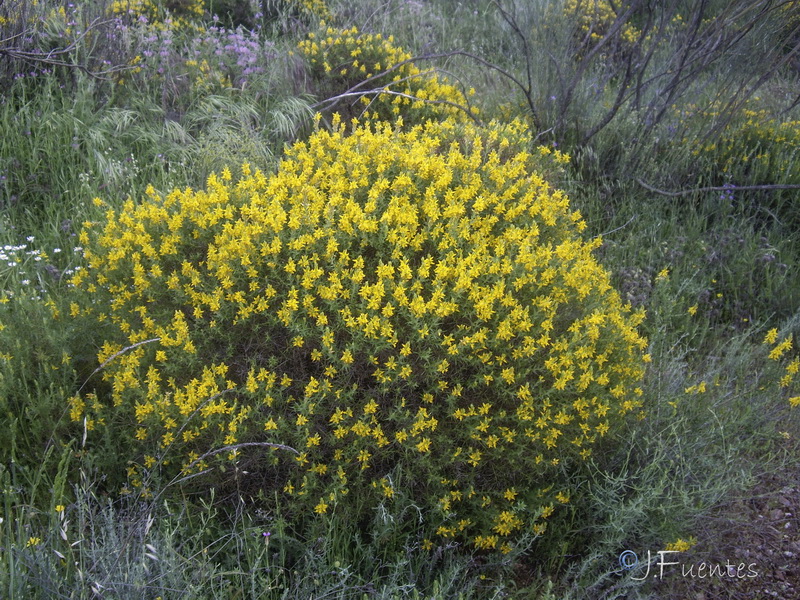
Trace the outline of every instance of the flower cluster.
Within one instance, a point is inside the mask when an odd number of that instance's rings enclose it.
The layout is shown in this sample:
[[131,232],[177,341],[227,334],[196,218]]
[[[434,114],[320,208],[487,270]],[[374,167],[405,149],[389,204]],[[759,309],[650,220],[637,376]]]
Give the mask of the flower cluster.
[[266,10],[268,16],[282,14],[298,17],[306,21],[310,21],[323,19],[326,20],[332,17],[330,10],[324,0],[268,0],[262,4]]
[[[618,18],[618,13],[609,0],[566,0],[563,10],[565,15],[577,23],[578,29],[577,33],[578,39],[582,40],[587,37],[594,43],[601,41],[607,34]],[[630,23],[626,23],[622,28],[621,39],[624,43],[631,44],[635,43],[642,33]]]
[[146,23],[135,25],[132,29],[137,54],[129,63],[135,67],[124,75],[144,86],[162,85],[164,94],[177,96],[216,93],[231,88],[245,89],[256,78],[265,73],[269,65],[275,58],[274,44],[241,27],[234,29],[212,26],[190,36],[177,35],[172,28],[157,28]]
[[[695,143],[692,151],[694,155],[704,158],[714,165],[715,170],[727,178],[735,177],[747,181],[775,183],[775,182],[800,183],[800,172],[796,158],[800,148],[800,121],[778,119],[768,111],[755,105],[760,100],[756,97],[743,112],[742,117],[731,122],[717,139],[703,143]],[[718,107],[714,105],[698,111],[694,116],[708,122],[718,117]]]
[[679,538],[673,542],[666,544],[665,550],[669,552],[685,552],[689,550],[693,547],[697,545],[697,539],[693,536],[685,540],[681,538]]
[[243,89],[250,79],[265,72],[268,64],[276,59],[276,53],[272,42],[260,39],[257,33],[241,28],[229,29],[213,26],[206,29],[203,34],[192,38],[187,52],[190,57],[185,63],[187,67],[204,63],[217,72],[224,74],[232,87]]
[[[425,508],[433,533],[441,538],[465,540],[478,549],[509,551],[522,533],[541,534],[556,506],[569,501],[569,491],[555,479],[555,470],[592,456],[592,446],[626,415],[640,413],[646,342],[636,330],[644,315],[625,307],[592,253],[601,241],[580,239],[585,223],[564,195],[530,172],[531,156],[517,146],[521,132],[503,124],[482,128],[447,120],[405,130],[386,123],[321,130],[289,149],[276,174],[269,176],[244,165],[238,182],[228,171],[209,178],[206,190],[175,190],[163,197],[151,188],[139,203],[129,202],[80,234],[89,266],[72,279],[86,297],[72,306],[72,314],[94,318],[111,332],[98,357],[110,394],[72,398],[71,417],[92,429],[120,426],[139,448],[129,470],[133,483],[140,486],[152,466],[187,474],[211,468],[212,460],[232,460],[274,484],[287,512],[307,514],[366,510],[409,494]],[[289,446],[257,453],[246,442]]]
[[780,389],[792,397],[787,398],[791,406],[794,407],[800,406],[800,395],[792,395],[786,390],[792,390],[796,389],[796,384],[795,380],[796,376],[800,370],[800,357],[796,356],[792,357],[784,357],[793,349],[793,335],[789,334],[779,341],[779,336],[777,328],[773,328],[767,332],[762,343],[770,348],[768,360],[777,362],[784,369],[778,382]]
[[204,14],[204,0],[177,0],[165,3],[152,0],[114,0],[108,9],[110,16],[126,18],[132,21],[147,22],[159,29],[197,29],[196,21],[202,18]]
[[60,280],[65,276],[70,277],[82,268],[75,264],[82,259],[82,248],[78,247],[63,249],[59,247],[52,248],[49,252],[33,247],[34,236],[28,236],[24,244],[6,244],[0,247],[0,302],[7,298],[14,296],[14,288],[30,292],[33,298],[40,299],[47,290],[47,283]]
[[147,26],[140,30],[139,54],[137,64],[143,73],[142,77],[169,80],[173,87],[190,85],[195,91],[214,92],[228,87],[244,88],[250,79],[264,73],[269,62],[275,59],[274,46],[271,42],[259,39],[258,35],[240,27],[234,30],[212,26],[184,41],[174,35],[171,29],[162,30]]
[[318,34],[313,32],[297,46],[309,65],[318,87],[317,93],[324,98],[333,98],[348,93],[331,106],[346,120],[352,117],[364,117],[391,121],[402,115],[407,124],[421,123],[428,119],[441,120],[449,117],[464,120],[477,113],[477,108],[470,107],[467,96],[432,69],[422,70],[412,61],[412,55],[394,44],[393,37],[384,38],[379,34],[360,34],[356,27],[342,30],[329,27]]
[[796,0],[791,0],[779,6],[775,14],[776,21],[780,25],[782,35],[785,40],[785,47],[789,47],[790,44],[796,44],[798,37],[798,25],[800,25],[800,3]]

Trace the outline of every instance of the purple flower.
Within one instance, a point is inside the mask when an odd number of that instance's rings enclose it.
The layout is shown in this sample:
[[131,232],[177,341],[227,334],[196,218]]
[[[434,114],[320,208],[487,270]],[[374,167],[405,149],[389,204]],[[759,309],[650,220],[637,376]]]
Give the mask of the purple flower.
[[726,183],[722,186],[724,189],[720,195],[721,200],[733,201],[735,198],[733,191],[736,187],[736,185],[731,183]]

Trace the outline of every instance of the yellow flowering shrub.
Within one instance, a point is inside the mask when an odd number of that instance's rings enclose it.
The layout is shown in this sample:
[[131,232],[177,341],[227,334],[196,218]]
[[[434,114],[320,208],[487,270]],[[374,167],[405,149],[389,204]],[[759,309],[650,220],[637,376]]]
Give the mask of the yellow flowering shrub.
[[[693,168],[700,171],[708,185],[727,188],[714,193],[725,203],[746,209],[754,208],[761,215],[769,215],[791,227],[800,225],[800,214],[795,198],[797,190],[785,189],[738,191],[737,186],[799,185],[800,178],[800,120],[785,117],[772,108],[766,108],[771,100],[756,96],[748,100],[737,114],[726,117],[724,100],[711,101],[705,106],[691,105],[676,113],[678,121],[685,131],[696,129],[702,132],[710,130],[709,124],[722,122],[726,125],[713,135],[681,135],[670,142],[674,149],[689,150],[693,157]],[[780,261],[775,264],[766,263],[766,269],[774,269]],[[768,308],[765,313],[772,313],[775,308]]]
[[798,27],[800,24],[800,2],[796,0],[791,0],[780,5],[776,13],[777,22],[781,24],[781,32],[784,43],[787,50],[797,43],[798,35]]
[[687,539],[679,538],[673,542],[668,543],[665,548],[666,551],[671,552],[685,552],[697,545],[697,540],[693,535]]
[[268,16],[275,16],[282,13],[295,16],[308,21],[309,20],[330,19],[332,15],[329,8],[324,0],[266,0],[261,2]]
[[[208,470],[219,461],[234,461],[257,478],[268,499],[278,492],[284,513],[312,515],[341,511],[358,519],[380,504],[410,497],[423,509],[433,537],[463,540],[480,549],[509,551],[522,533],[543,533],[548,515],[571,497],[553,473],[592,456],[592,447],[628,413],[640,413],[645,341],[636,331],[643,315],[627,309],[592,254],[601,241],[581,239],[585,223],[564,195],[531,171],[531,166],[551,156],[519,151],[521,132],[508,124],[482,128],[449,120],[404,129],[387,123],[320,130],[290,148],[274,176],[244,166],[238,181],[228,171],[210,177],[205,190],[175,190],[164,196],[151,189],[137,204],[130,200],[81,232],[89,266],[72,279],[86,300],[74,304],[73,315],[91,316],[109,332],[98,358],[107,387],[104,397],[72,398],[71,417],[92,431],[118,427],[131,441],[131,481],[140,486],[155,463],[172,476]],[[258,447],[258,443],[283,444],[294,450]]]
[[794,407],[800,406],[800,396],[798,396],[798,380],[797,376],[800,371],[800,358],[793,350],[793,335],[790,333],[784,336],[780,336],[776,327],[766,333],[762,343],[769,348],[768,358],[772,363],[772,379],[777,382],[781,395],[788,400],[789,406]]
[[[145,18],[150,24],[160,28],[169,27],[181,29],[195,27],[194,22],[202,18],[204,13],[204,0],[173,0],[162,2],[155,0],[114,0],[108,8],[109,14],[115,17],[122,17],[130,19]],[[171,21],[168,25],[167,20]]]
[[[563,10],[564,14],[571,20],[577,23],[577,38],[580,43],[588,36],[591,45],[600,41],[605,37],[619,16],[617,11],[608,0],[566,0]],[[623,27],[621,33],[621,41],[625,44],[634,44],[642,33],[630,23],[626,23]]]
[[[766,183],[780,182],[795,183],[800,182],[800,168],[796,157],[800,154],[800,121],[779,119],[765,109],[757,107],[758,97],[743,110],[740,118],[732,120],[715,140],[703,142],[692,141],[692,153],[712,164],[722,178],[738,177]],[[688,118],[697,118],[709,123],[720,117],[719,108],[716,104],[692,114]]]
[[469,114],[477,114],[477,108],[470,106],[466,95],[430,68],[421,69],[412,60],[412,55],[395,44],[392,36],[385,38],[380,34],[360,34],[356,27],[342,30],[329,27],[321,33],[310,33],[306,39],[300,42],[298,48],[307,61],[317,86],[316,93],[323,98],[332,98],[350,90],[353,95],[341,99],[333,107],[346,121],[352,116],[386,120],[393,120],[401,114],[408,125],[420,123],[428,119],[441,120],[449,117],[461,120],[470,119]]

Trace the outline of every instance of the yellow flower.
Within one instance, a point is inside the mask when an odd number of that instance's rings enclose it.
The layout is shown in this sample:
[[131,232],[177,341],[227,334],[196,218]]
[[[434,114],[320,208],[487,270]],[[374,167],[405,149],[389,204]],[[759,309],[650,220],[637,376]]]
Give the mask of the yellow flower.
[[781,358],[785,352],[791,349],[792,345],[792,336],[791,334],[786,338],[779,344],[775,346],[769,354],[769,358],[773,360],[777,360]]
[[679,538],[674,542],[667,544],[665,550],[670,551],[684,552],[688,550],[697,544],[697,540],[695,537],[691,537],[686,540]]
[[[228,171],[208,178],[206,189],[151,193],[109,211],[103,224],[86,227],[91,266],[78,286],[91,300],[79,305],[80,317],[96,318],[110,334],[98,357],[109,398],[70,400],[70,416],[97,429],[127,413],[136,417],[129,432],[183,455],[162,467],[170,477],[215,445],[274,438],[301,453],[283,458],[279,449],[265,457],[264,470],[285,459],[282,485],[292,510],[324,513],[336,503],[359,497],[366,472],[400,460],[402,469],[431,471],[431,506],[456,513],[430,529],[486,549],[509,548],[525,523],[534,521],[539,504],[502,481],[506,474],[529,470],[545,481],[560,463],[583,455],[627,413],[640,411],[647,342],[638,332],[644,315],[626,308],[594,254],[601,241],[582,239],[580,214],[570,210],[568,198],[532,169],[555,154],[534,149],[527,125],[519,121],[480,129],[456,119],[436,120],[406,130],[401,124],[344,124],[332,117],[332,129],[321,128],[289,149],[276,173],[267,176],[244,166],[237,182]],[[407,59],[386,60],[367,51],[384,39],[366,36],[347,50],[361,49],[360,64],[396,65]],[[303,52],[309,56],[339,52],[320,35]],[[448,97],[430,78],[419,77],[426,100]],[[377,474],[373,500],[392,497]],[[457,423],[463,431],[449,434],[446,423]],[[569,495],[547,491],[564,504]],[[501,480],[483,476],[489,466]],[[413,104],[397,101],[400,113]]]

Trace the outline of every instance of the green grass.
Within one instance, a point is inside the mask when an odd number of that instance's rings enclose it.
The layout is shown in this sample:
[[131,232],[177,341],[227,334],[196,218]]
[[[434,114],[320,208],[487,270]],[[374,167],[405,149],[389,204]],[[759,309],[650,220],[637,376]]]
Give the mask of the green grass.
[[[799,413],[788,404],[797,389],[778,385],[796,351],[772,361],[763,336],[774,327],[782,338],[800,334],[800,247],[797,206],[792,190],[696,191],[729,183],[738,187],[800,183],[795,144],[764,124],[797,123],[798,108],[788,109],[797,75],[783,70],[769,83],[773,92],[751,100],[747,110],[765,111],[759,123],[739,109],[717,139],[705,139],[707,123],[695,114],[731,90],[719,82],[744,56],[697,75],[696,94],[683,96],[649,138],[630,143],[642,126],[634,112],[619,115],[585,145],[569,128],[547,132],[541,138],[574,156],[569,175],[560,182],[590,225],[587,234],[604,236],[598,255],[626,299],[648,311],[643,325],[652,359],[644,385],[646,416],[604,443],[593,462],[567,476],[578,491],[550,527],[550,535],[506,556],[479,555],[452,544],[422,551],[418,512],[412,501],[393,512],[378,510],[370,523],[356,525],[333,517],[323,526],[289,521],[235,490],[183,496],[178,486],[154,497],[120,497],[106,486],[81,424],[69,421],[68,399],[84,385],[101,385],[95,357],[103,332],[70,316],[69,273],[85,264],[77,237],[82,223],[103,218],[91,199],[99,196],[112,206],[141,195],[149,184],[160,190],[202,186],[210,173],[247,161],[265,170],[275,169],[284,147],[306,132],[315,98],[307,96],[303,68],[290,53],[308,26],[286,15],[281,22],[264,23],[263,34],[274,42],[276,58],[250,87],[203,92],[182,86],[181,73],[129,87],[61,71],[9,81],[0,108],[0,247],[5,247],[0,265],[0,479],[3,507],[0,529],[0,596],[11,598],[356,598],[360,599],[483,598],[659,598],[656,582],[637,582],[615,562],[623,550],[662,550],[667,543],[696,536],[711,546],[725,524],[707,525],[709,516],[735,496],[745,498],[769,475],[779,479],[798,465]],[[391,35],[417,56],[459,50],[473,53],[526,81],[525,50],[496,9],[481,3],[375,1],[330,3],[338,24]],[[557,106],[548,104],[560,74],[569,72],[568,24],[560,31],[532,29],[550,2],[539,2],[515,14],[529,32],[533,102],[543,120],[555,120]],[[501,74],[469,58],[455,56],[431,62],[476,91],[483,118],[531,117],[527,98]],[[594,123],[615,91],[613,79],[594,90],[589,77],[576,88],[569,119]],[[636,181],[667,191],[686,191],[685,196],[661,196]]]

